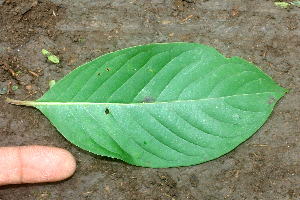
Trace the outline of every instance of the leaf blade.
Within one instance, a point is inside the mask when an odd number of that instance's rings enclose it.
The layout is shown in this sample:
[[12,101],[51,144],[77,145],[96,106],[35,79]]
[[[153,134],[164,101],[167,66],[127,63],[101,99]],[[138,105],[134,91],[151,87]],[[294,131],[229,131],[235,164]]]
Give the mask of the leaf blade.
[[271,113],[275,103],[288,91],[279,86],[268,76],[255,66],[242,59],[236,57],[226,58],[214,49],[200,44],[174,43],[170,44],[156,44],[134,47],[107,54],[76,69],[52,87],[43,97],[32,104],[43,112],[66,138],[79,147],[97,154],[121,159],[131,164],[148,167],[172,167],[192,165],[212,160],[230,151],[247,139],[259,129]]

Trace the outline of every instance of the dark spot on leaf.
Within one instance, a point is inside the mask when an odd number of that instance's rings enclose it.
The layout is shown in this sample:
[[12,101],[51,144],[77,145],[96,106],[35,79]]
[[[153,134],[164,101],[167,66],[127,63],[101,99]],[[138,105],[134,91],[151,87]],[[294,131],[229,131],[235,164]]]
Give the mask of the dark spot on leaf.
[[107,107],[105,110],[105,114],[107,115],[111,112],[110,111]]
[[101,73],[98,73],[98,75],[101,75]]
[[145,140],[144,142],[145,146],[147,143]]
[[275,97],[271,95],[268,97],[267,104],[270,105],[274,103],[276,103],[277,100],[274,98]]
[[110,69],[108,68],[105,70],[110,71]]
[[143,99],[145,100],[142,100],[142,104],[143,103],[155,102],[155,99],[152,97],[148,96]]

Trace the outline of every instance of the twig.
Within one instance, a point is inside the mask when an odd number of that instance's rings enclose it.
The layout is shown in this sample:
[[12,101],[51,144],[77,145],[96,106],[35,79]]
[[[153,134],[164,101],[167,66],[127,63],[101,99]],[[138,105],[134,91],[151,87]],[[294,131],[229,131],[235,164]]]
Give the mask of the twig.
[[28,71],[28,72],[37,77],[38,77],[40,76],[36,73],[31,71]]
[[10,89],[11,83],[11,81],[9,81],[7,88],[7,93],[8,95],[11,91]]
[[190,16],[184,19],[183,22],[184,22],[193,16],[194,15],[190,15]]

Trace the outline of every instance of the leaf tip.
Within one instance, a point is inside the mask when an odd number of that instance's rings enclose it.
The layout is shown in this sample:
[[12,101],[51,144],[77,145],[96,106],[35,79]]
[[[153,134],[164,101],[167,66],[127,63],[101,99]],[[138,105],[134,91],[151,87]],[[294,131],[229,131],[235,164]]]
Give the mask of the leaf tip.
[[290,90],[285,88],[284,92],[288,94]]

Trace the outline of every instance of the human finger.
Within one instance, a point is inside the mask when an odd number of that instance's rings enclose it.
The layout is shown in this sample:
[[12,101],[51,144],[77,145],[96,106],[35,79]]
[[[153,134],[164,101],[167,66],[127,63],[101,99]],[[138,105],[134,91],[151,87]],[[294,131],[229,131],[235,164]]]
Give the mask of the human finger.
[[65,179],[69,177],[75,172],[76,166],[76,162],[72,154],[65,150],[60,148],[43,146],[24,146],[20,147],[0,147],[0,185],[14,184],[31,183],[52,182],[59,181]]

